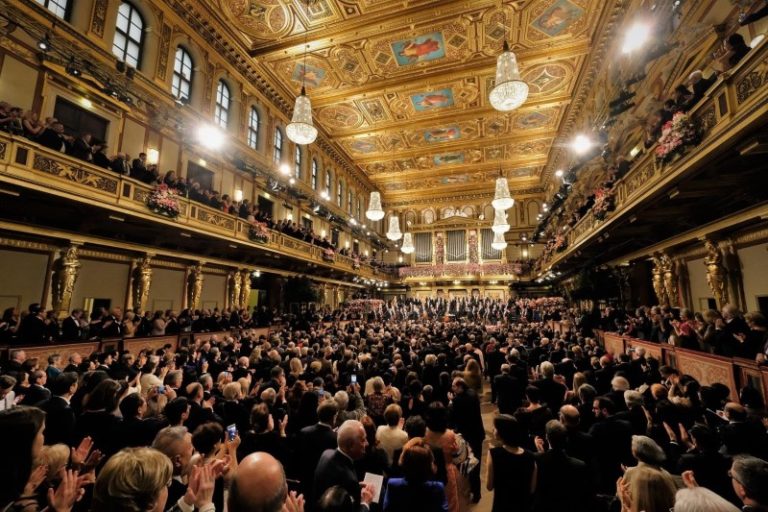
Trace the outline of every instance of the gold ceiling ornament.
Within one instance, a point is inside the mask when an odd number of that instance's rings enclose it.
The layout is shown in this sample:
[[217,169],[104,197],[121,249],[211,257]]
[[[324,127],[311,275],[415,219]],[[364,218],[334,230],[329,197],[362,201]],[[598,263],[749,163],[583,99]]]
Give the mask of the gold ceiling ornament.
[[495,209],[495,215],[493,224],[491,229],[495,233],[500,233],[502,234],[510,230],[510,226],[507,220],[506,210]]
[[491,244],[491,247],[496,250],[501,251],[505,249],[508,245],[506,241],[505,236],[503,232],[495,232],[493,240]]
[[512,111],[520,107],[528,98],[529,88],[528,84],[522,80],[516,56],[510,49],[508,41],[505,36],[502,53],[498,56],[495,77],[495,84],[489,95],[489,100],[491,104],[496,110],[504,112]]
[[[293,142],[300,145],[307,145],[313,143],[316,139],[319,131],[313,125],[311,101],[306,94],[305,81],[306,83],[306,59],[308,50],[307,37],[309,28],[305,29],[304,54],[302,68],[302,83],[301,94],[296,99],[291,122],[286,127],[286,136]],[[309,1],[307,1],[307,15],[309,19]]]
[[382,209],[381,196],[378,191],[373,191],[370,193],[369,206],[365,213],[367,218],[372,221],[378,221],[384,218],[385,214],[384,210]]
[[403,242],[401,247],[401,251],[405,254],[412,254],[415,250],[413,242],[412,233],[406,232],[403,236]]

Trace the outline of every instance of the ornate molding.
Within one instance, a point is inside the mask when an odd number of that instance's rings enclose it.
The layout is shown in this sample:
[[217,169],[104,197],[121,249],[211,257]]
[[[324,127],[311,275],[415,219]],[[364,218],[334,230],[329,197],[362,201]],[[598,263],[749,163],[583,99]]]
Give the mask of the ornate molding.
[[103,38],[105,29],[108,4],[108,0],[95,0],[93,5],[90,29],[96,35]]
[[39,154],[35,154],[33,161],[33,169],[47,173],[69,181],[70,181],[109,193],[116,193],[118,186],[118,180],[100,176],[86,169],[59,162]]

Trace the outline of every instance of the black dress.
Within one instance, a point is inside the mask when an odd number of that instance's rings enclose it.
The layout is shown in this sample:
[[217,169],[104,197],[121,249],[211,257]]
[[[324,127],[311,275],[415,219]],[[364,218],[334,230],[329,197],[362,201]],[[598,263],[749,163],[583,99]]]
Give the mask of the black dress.
[[532,506],[531,481],[535,465],[534,455],[529,450],[517,455],[512,453],[502,447],[493,447],[490,451],[493,468],[494,483],[493,512],[508,512],[513,511],[528,512]]

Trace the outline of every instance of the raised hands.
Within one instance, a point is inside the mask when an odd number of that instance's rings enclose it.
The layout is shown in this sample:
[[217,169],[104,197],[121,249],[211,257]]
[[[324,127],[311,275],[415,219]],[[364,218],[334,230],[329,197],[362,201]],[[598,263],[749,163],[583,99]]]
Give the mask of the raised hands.
[[282,508],[282,512],[304,512],[304,505],[305,501],[303,495],[295,493],[297,491],[290,491]]
[[51,508],[57,512],[70,512],[74,505],[82,496],[83,490],[79,488],[78,473],[73,470],[62,470],[62,481],[56,489],[49,489],[47,494],[48,502]]

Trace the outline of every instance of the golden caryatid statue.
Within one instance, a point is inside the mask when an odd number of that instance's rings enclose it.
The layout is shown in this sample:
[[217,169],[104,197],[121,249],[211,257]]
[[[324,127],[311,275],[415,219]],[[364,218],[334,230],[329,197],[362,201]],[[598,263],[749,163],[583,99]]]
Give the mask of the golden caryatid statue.
[[675,270],[675,265],[672,259],[666,253],[661,253],[660,260],[662,274],[665,294],[671,307],[681,307],[680,300],[678,282],[678,276]]
[[135,261],[135,267],[133,275],[133,285],[132,294],[133,308],[136,313],[140,315],[147,309],[149,295],[153,270],[151,267],[151,256],[147,255]]
[[196,310],[200,308],[202,296],[203,277],[202,264],[199,264],[188,267],[187,296],[187,306],[189,309]]
[[72,297],[81,265],[78,257],[77,246],[71,245],[56,262],[52,279],[52,305],[58,316],[66,316],[69,312]]
[[653,288],[657,298],[659,305],[665,305],[669,304],[668,296],[667,296],[664,284],[664,277],[663,268],[659,254],[654,254],[652,257],[653,264],[652,273],[652,280]]
[[244,269],[240,271],[241,284],[240,291],[240,297],[239,304],[241,308],[248,308],[249,304],[251,289],[251,271],[247,269]]
[[728,303],[728,295],[726,277],[726,271],[723,265],[723,255],[721,249],[711,240],[705,239],[705,248],[707,252],[704,261],[707,271],[706,277],[709,287],[712,292],[717,304],[718,308],[721,308]]
[[228,298],[229,308],[234,310],[240,308],[241,302],[241,285],[242,279],[239,271],[233,270],[228,273],[227,281],[228,285]]

